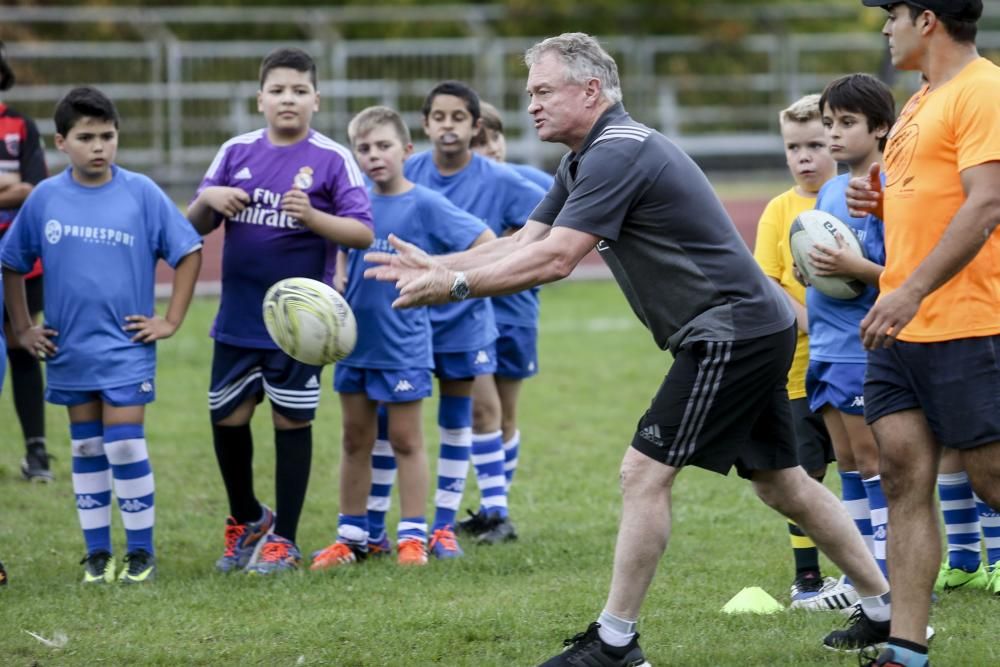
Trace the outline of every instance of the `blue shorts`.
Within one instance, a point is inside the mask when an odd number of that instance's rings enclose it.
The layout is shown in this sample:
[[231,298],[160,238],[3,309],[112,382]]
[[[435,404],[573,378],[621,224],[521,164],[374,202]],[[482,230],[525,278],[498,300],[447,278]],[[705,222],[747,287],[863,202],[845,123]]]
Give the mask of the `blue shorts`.
[[434,354],[434,373],[440,380],[455,380],[470,379],[476,376],[493,374],[497,371],[496,350],[496,344],[492,342],[478,350],[463,352],[447,352]]
[[865,417],[869,425],[889,414],[911,409],[922,410],[938,443],[949,448],[966,449],[1000,441],[1000,335],[927,343],[895,342],[891,347],[870,351],[864,387],[866,403]]
[[520,326],[498,323],[499,335],[496,344],[497,367],[496,375],[507,378],[518,379],[525,379],[538,374],[537,349],[537,327]]
[[399,403],[410,402],[430,397],[432,393],[432,384],[431,371],[427,369],[414,369],[392,370],[359,368],[336,364],[334,374],[334,390],[340,393],[362,393],[367,395],[369,399],[386,403]]
[[864,387],[866,365],[863,363],[810,361],[806,378],[806,389],[809,400],[809,408],[814,412],[821,412],[822,408],[827,405],[845,414],[863,415],[865,406]]
[[210,390],[208,396],[212,423],[220,421],[229,415],[250,396],[254,396],[258,404],[266,394],[276,412],[293,421],[312,421],[319,402],[321,387],[320,379],[322,368],[301,363],[279,350],[239,347],[215,341],[212,364]]
[[117,407],[139,406],[151,403],[155,400],[155,379],[144,381],[107,389],[89,390],[60,390],[46,387],[45,396],[47,402],[58,405],[74,406],[96,401]]

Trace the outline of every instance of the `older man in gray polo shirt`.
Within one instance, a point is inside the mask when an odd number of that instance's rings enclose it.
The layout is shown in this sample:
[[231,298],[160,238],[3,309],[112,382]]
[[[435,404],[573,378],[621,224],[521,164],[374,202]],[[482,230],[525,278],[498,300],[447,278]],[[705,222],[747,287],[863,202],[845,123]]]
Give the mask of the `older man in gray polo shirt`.
[[681,467],[694,465],[725,474],[733,467],[751,482],[763,501],[800,525],[826,554],[850,576],[863,599],[853,624],[823,640],[832,648],[856,649],[888,638],[888,586],[839,500],[797,466],[785,381],[795,345],[793,314],[753,259],[703,173],[686,154],[664,136],[631,119],[623,107],[616,64],[591,36],[570,32],[544,41],[527,51],[529,108],[539,139],[569,146],[550,191],[520,232],[454,255],[431,257],[402,240],[392,239],[398,253],[370,253],[367,259],[379,264],[365,275],[397,282],[401,294],[394,306],[405,307],[465,298],[508,294],[565,277],[596,246],[633,309],[660,347],[673,353],[673,365],[641,421],[621,467],[623,506],[610,593],[599,619],[544,665],[638,666],[647,664],[634,632],[639,611],[669,538],[671,487]]

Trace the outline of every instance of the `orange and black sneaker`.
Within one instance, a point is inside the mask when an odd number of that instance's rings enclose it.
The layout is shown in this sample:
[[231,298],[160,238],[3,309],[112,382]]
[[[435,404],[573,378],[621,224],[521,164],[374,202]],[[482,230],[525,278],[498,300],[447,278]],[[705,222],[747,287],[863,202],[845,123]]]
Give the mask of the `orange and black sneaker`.
[[297,546],[287,538],[271,533],[266,535],[261,545],[255,561],[247,566],[245,570],[248,574],[260,574],[265,575],[278,572],[298,569],[303,558]]
[[429,541],[429,551],[438,559],[451,559],[458,558],[464,555],[464,554],[456,539],[455,534],[450,524],[434,530]]
[[264,536],[273,528],[275,516],[268,506],[262,505],[262,517],[256,521],[244,524],[240,524],[231,516],[227,518],[224,537],[225,543],[224,554],[216,561],[216,569],[221,572],[227,572],[244,569],[248,565],[255,550]]
[[369,555],[365,546],[337,541],[329,546],[312,554],[312,561],[309,570],[318,571],[356,563],[365,559]]
[[392,551],[392,545],[384,531],[381,539],[376,541],[369,540],[367,546],[367,553],[368,557],[377,558],[385,557],[391,555]]
[[400,542],[397,546],[398,551],[397,560],[398,564],[402,566],[420,566],[428,564],[427,548],[424,542],[418,539],[407,539]]

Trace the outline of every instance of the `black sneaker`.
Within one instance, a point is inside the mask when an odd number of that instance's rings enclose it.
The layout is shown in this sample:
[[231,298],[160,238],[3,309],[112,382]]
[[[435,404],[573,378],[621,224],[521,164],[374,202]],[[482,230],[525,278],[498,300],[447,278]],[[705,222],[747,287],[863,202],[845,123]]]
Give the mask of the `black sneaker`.
[[111,553],[102,550],[87,555],[80,562],[84,567],[84,574],[83,583],[90,584],[113,583],[115,576],[115,566]]
[[6,571],[2,562],[0,562],[0,586],[6,586],[8,583],[8,576]]
[[154,579],[156,570],[155,557],[147,551],[141,549],[137,549],[127,553],[124,559],[124,566],[118,578],[119,582],[125,584],[135,584],[148,582]]
[[50,470],[50,457],[46,451],[44,443],[40,442],[32,442],[27,445],[25,457],[22,459],[21,466],[22,475],[26,481],[46,483],[53,481],[53,476]]
[[480,533],[476,539],[479,544],[485,544],[490,545],[517,539],[515,527],[508,517],[493,516],[486,519],[486,525],[485,530]]
[[888,641],[890,634],[890,621],[874,621],[866,615],[861,605],[858,605],[848,619],[847,626],[844,630],[833,631],[824,638],[823,643],[825,647],[833,650],[855,652],[872,646],[879,647]]
[[455,528],[456,534],[465,534],[477,536],[488,530],[488,520],[485,512],[481,509],[474,513],[470,510],[466,510],[468,517],[457,522]]
[[563,652],[542,663],[539,667],[650,667],[638,644],[638,634],[625,647],[614,647],[603,642],[598,635],[599,623],[593,621],[586,631],[564,641],[565,648]]

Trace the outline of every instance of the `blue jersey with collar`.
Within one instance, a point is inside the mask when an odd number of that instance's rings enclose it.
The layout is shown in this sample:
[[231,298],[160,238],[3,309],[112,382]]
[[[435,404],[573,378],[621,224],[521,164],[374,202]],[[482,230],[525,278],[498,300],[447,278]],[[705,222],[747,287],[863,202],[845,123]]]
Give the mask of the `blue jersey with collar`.
[[[483,220],[498,237],[525,224],[531,213],[544,196],[545,192],[507,166],[474,154],[468,165],[456,174],[445,176],[440,173],[433,161],[432,152],[428,151],[413,156],[404,163],[405,174],[408,179],[441,193],[460,208]],[[495,321],[520,326],[537,327],[538,315],[537,288],[511,295],[491,299],[495,313]],[[478,304],[484,300],[475,300],[458,304],[449,304],[431,311],[436,330],[440,318],[455,317],[464,312],[467,318],[478,305],[471,307],[466,303]],[[435,347],[436,351],[466,351],[478,349],[482,345],[466,346],[461,349],[449,349],[437,348],[438,333],[435,333]],[[494,314],[489,314],[490,325],[495,331]]]
[[[339,363],[351,367],[391,370],[433,368],[432,333],[428,308],[393,309],[391,303],[399,296],[394,284],[364,278],[364,271],[373,265],[364,260],[364,255],[369,251],[396,252],[387,239],[390,233],[415,245],[431,254],[445,254],[467,249],[487,227],[482,221],[457,207],[442,195],[420,185],[416,185],[406,193],[390,196],[370,192],[375,238],[371,247],[365,250],[350,250],[348,254],[346,298],[357,320],[359,334],[357,343],[351,354]],[[456,318],[442,324],[446,327],[458,327],[460,322]]]
[[98,187],[83,187],[72,178],[70,169],[40,183],[26,199],[7,235],[0,257],[4,266],[22,274],[28,272],[38,257],[44,262],[45,325],[59,332],[53,339],[59,351],[46,361],[47,381],[52,388],[62,390],[101,390],[144,381],[155,376],[155,344],[131,342],[132,333],[124,330],[126,315],[154,315],[154,269],[160,257],[174,268],[184,256],[200,248],[202,239],[170,199],[148,177],[112,165],[112,180]]
[[538,186],[546,193],[554,183],[554,176],[532,165],[506,162],[506,164],[524,178]]
[[[806,298],[809,326],[810,360],[829,362],[866,363],[867,356],[860,339],[860,323],[874,303],[878,295],[877,287],[868,285],[862,294],[852,299],[837,299],[823,294],[813,287],[807,287]],[[881,220],[871,215],[861,218],[852,217],[847,209],[846,192],[850,179],[850,174],[843,174],[828,181],[821,189],[817,197],[816,208],[835,216],[854,230],[869,260],[881,265],[885,264],[884,228]]]

